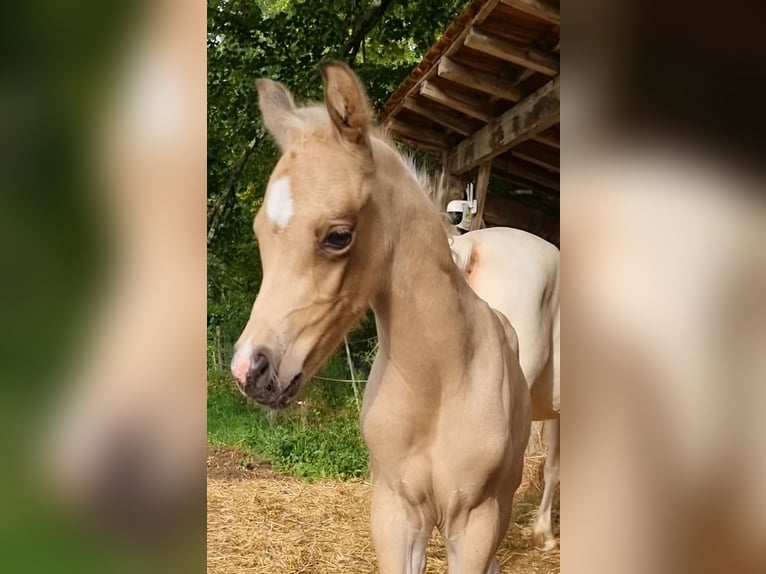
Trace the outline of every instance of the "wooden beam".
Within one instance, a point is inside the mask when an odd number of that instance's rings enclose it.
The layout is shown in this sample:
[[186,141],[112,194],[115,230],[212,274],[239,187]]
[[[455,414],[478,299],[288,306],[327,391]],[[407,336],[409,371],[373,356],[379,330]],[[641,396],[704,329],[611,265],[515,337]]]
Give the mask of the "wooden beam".
[[557,55],[549,53],[527,46],[514,43],[494,35],[487,34],[476,29],[472,28],[466,37],[464,44],[468,47],[500,59],[513,63],[549,76],[554,76],[559,73],[560,61]]
[[441,156],[443,149],[435,145],[420,141],[401,134],[394,134],[394,139],[415,148],[423,150],[436,156]]
[[471,230],[475,230],[480,228],[486,203],[488,186],[491,173],[492,160],[480,164],[477,177],[476,190],[477,212],[473,217],[471,221]]
[[511,150],[512,157],[538,166],[549,171],[560,173],[560,168],[549,162],[534,155],[523,152]]
[[501,171],[505,172],[511,176],[515,176],[535,185],[531,187],[542,186],[552,192],[560,192],[560,183],[558,173],[554,176],[547,172],[535,168],[526,163],[505,157],[501,158],[496,158],[493,160],[495,168]]
[[521,84],[527,80],[537,72],[534,71],[527,68],[523,68],[517,76],[512,82],[513,87],[518,88]]
[[532,15],[547,22],[560,26],[560,10],[552,4],[543,0],[501,0],[501,3],[514,8],[525,13]]
[[535,71],[528,68],[524,68],[518,75],[514,82],[514,86],[518,86],[527,80],[534,75]]
[[469,135],[475,131],[472,122],[465,119],[428,106],[420,103],[415,98],[409,97],[404,100],[403,108],[443,126],[461,135],[465,136]]
[[560,168],[536,156],[522,152],[511,150],[511,156],[525,162],[542,168],[550,172],[560,173]]
[[410,138],[418,140],[442,148],[448,147],[450,140],[448,135],[431,129],[420,127],[410,125],[396,119],[390,119],[387,124],[388,129],[395,133],[404,135]]
[[448,153],[449,172],[458,174],[473,168],[482,162],[503,153],[520,142],[559,122],[560,106],[560,77],[556,78],[517,104],[498,118],[493,120],[486,126],[464,140]]
[[491,107],[482,101],[475,97],[456,93],[448,94],[434,83],[431,81],[425,81],[420,88],[420,94],[425,97],[471,117],[478,119],[486,123],[490,122],[494,116]]
[[560,138],[558,134],[550,130],[546,130],[535,135],[532,139],[536,141],[557,149],[560,149]]
[[438,66],[438,76],[478,91],[507,100],[518,102],[526,95],[514,86],[514,82],[498,76],[471,68],[446,57],[442,57]]
[[529,140],[509,150],[512,156],[544,168],[544,169],[558,173],[560,172],[560,152],[552,149],[544,144],[531,140]]

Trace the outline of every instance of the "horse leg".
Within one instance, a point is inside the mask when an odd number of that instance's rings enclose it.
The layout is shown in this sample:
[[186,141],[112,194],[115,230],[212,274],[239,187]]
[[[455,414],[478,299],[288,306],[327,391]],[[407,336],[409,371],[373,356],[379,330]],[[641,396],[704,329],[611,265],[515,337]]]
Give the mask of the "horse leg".
[[385,485],[373,483],[371,516],[372,538],[378,561],[380,574],[423,574],[426,566],[426,549],[433,527],[422,510],[412,505]]
[[[464,516],[452,520],[453,524],[448,525],[444,537],[450,574],[499,574],[499,568],[495,555],[500,538],[505,531],[501,525],[508,520],[503,521],[498,506],[498,502],[494,499],[489,499],[473,509]],[[465,524],[459,532],[454,533],[454,526],[455,522]]]
[[533,530],[533,544],[548,551],[556,548],[557,542],[553,534],[551,514],[554,495],[560,480],[560,419],[545,420],[544,426],[546,441],[548,447],[544,471],[544,491]]

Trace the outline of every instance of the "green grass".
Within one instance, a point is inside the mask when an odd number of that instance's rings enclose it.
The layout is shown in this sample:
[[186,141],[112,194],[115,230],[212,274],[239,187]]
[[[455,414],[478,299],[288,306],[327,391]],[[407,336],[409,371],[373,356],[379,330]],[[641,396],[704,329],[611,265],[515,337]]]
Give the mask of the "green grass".
[[[284,412],[268,413],[264,408],[249,404],[237,390],[229,373],[209,372],[208,377],[208,400],[207,405],[208,441],[211,445],[234,447],[272,464],[277,471],[308,480],[330,477],[345,479],[367,476],[368,454],[359,432],[359,413],[351,383],[317,380],[310,381],[303,399],[307,404],[306,408],[294,407]],[[328,361],[318,376],[348,380],[349,376],[343,348]]]

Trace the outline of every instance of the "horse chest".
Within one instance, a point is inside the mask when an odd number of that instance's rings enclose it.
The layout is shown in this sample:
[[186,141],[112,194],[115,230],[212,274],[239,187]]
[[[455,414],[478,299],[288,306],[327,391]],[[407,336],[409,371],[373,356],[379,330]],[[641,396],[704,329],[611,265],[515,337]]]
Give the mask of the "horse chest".
[[[405,377],[389,362],[378,356],[366,388],[361,420],[363,437],[370,450],[373,481],[377,484],[384,484],[410,505],[430,510],[435,521],[475,505],[501,482],[506,481],[510,460],[510,438],[509,401],[506,391],[490,392],[491,382],[459,393],[443,394],[436,385],[433,392],[423,392],[430,385],[426,378]],[[485,362],[483,373],[485,378],[492,375]],[[446,385],[450,382],[439,381],[439,385]]]
[[373,480],[385,482],[389,488],[411,504],[426,504],[440,514],[455,502],[446,502],[459,494],[459,499],[467,504],[481,497],[488,485],[503,475],[509,461],[509,422],[499,413],[483,411],[481,417],[462,409],[451,413],[443,412],[437,417],[412,416],[404,404],[387,401],[379,395],[372,404],[367,404],[362,417],[362,432],[371,454]]
[[384,461],[387,466],[395,465],[398,461],[413,457],[412,453],[423,451],[428,445],[432,431],[429,421],[423,417],[409,416],[402,416],[402,409],[407,407],[394,401],[388,401],[380,397],[373,405],[365,405],[362,415],[362,435],[374,459]]

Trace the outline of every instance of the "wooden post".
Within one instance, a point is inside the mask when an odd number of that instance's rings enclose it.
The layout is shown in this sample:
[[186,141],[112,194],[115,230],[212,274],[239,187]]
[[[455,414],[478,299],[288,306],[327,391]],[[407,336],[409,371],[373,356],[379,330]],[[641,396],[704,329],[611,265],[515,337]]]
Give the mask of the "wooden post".
[[354,394],[357,410],[360,410],[361,407],[359,395],[359,390],[357,384],[354,367],[351,355],[347,337],[344,337],[345,347],[352,386]]
[[476,188],[477,213],[473,217],[471,221],[471,230],[475,230],[480,229],[486,202],[487,191],[491,172],[491,160],[487,160],[479,165]]
[[220,325],[216,325],[215,335],[216,353],[216,357],[217,363],[216,367],[217,371],[222,372],[224,369],[223,348],[221,328]]
[[443,150],[440,159],[440,172],[437,186],[434,192],[433,198],[436,202],[437,208],[442,216],[446,211],[449,200],[445,191],[445,179],[448,174],[447,167],[447,150]]

